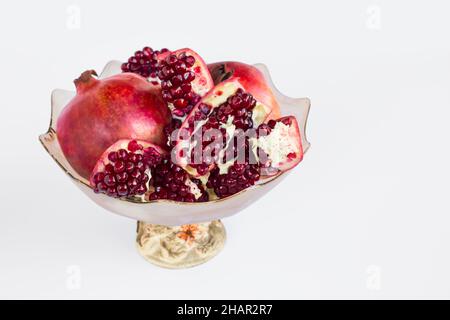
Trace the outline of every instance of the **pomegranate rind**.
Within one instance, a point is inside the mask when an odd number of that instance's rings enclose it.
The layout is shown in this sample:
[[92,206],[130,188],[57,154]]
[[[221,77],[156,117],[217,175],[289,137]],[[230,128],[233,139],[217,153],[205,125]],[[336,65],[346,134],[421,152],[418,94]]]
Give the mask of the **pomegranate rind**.
[[[116,142],[106,149],[98,160],[94,167],[92,171],[89,179],[91,187],[95,187],[94,177],[96,173],[105,171],[105,167],[109,162],[108,156],[111,152],[116,151],[123,149],[128,150],[128,146],[131,141],[135,141],[142,146],[144,150],[148,148],[153,148],[162,155],[166,155],[167,151],[156,145],[146,141],[133,139],[121,139]],[[134,152],[143,154],[143,150],[138,151]]]
[[240,62],[234,61],[224,61],[208,64],[208,68],[216,85],[223,81],[224,78],[229,79],[237,79],[245,87],[246,91],[253,95],[256,100],[269,107],[271,111],[266,120],[276,119],[281,117],[280,107],[262,72],[254,66]]
[[[278,123],[282,123],[282,121],[289,118],[291,123],[288,129],[284,136],[280,137],[284,141],[288,143],[291,150],[295,150],[294,154],[289,157],[285,157],[280,161],[276,163],[271,163],[271,167],[277,169],[278,173],[288,171],[296,166],[302,161],[303,157],[303,149],[301,141],[302,141],[299,127],[296,118],[292,116],[289,116],[274,120]],[[270,174],[264,174],[264,169],[261,174],[265,176],[270,176],[276,174],[277,172]]]

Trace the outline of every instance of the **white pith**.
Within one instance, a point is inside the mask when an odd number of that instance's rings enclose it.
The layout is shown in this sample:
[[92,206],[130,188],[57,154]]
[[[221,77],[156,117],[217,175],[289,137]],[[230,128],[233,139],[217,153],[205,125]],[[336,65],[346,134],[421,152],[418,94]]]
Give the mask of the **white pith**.
[[228,168],[233,165],[233,160],[228,161],[224,163],[222,162],[224,154],[233,138],[236,128],[236,126],[232,124],[234,117],[230,116],[225,124],[221,124],[220,128],[221,128],[225,129],[228,137],[228,139],[225,146],[219,153],[219,161],[217,164],[219,171],[220,174],[224,174],[228,173]]
[[194,195],[195,199],[201,198],[202,192],[197,185],[188,178],[185,183],[189,188],[191,193]]
[[[197,66],[200,66],[201,68],[201,63],[197,63],[197,61],[191,68],[192,70],[195,74],[196,78],[195,80],[191,82],[192,90],[197,94],[201,96],[203,96],[208,93],[208,91],[211,89],[207,86],[201,85],[199,84],[201,79],[204,78],[205,78],[200,71],[200,73],[195,73],[195,71],[194,71]],[[207,81],[206,79],[203,81]]]
[[268,107],[263,104],[259,102],[258,101],[255,107],[254,107],[252,115],[252,119],[254,126],[254,128],[256,128],[265,121],[270,110]]
[[256,157],[258,157],[257,152],[257,147],[261,148],[268,156],[268,158],[272,167],[278,167],[282,162],[286,161],[287,155],[293,153],[298,154],[300,150],[297,142],[297,138],[293,135],[290,135],[290,126],[287,125],[281,122],[277,122],[274,128],[272,129],[270,134],[266,136],[260,136],[258,139],[254,138],[251,139],[252,149]]

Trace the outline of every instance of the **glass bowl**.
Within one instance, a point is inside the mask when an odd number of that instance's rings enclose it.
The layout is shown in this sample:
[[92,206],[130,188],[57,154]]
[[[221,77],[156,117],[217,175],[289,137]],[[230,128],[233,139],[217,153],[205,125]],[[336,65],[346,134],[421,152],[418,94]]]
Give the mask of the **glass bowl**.
[[[74,91],[55,89],[51,95],[51,117],[49,129],[46,133],[39,136],[39,140],[50,155],[83,193],[98,205],[111,212],[139,221],[138,236],[138,247],[143,238],[149,240],[149,234],[162,233],[179,235],[175,238],[185,239],[186,245],[192,240],[189,236],[192,230],[186,232],[186,225],[199,224],[200,228],[196,229],[194,233],[200,234],[203,227],[206,226],[205,232],[213,237],[211,228],[223,228],[223,225],[217,223],[217,220],[233,215],[244,209],[263,196],[282,181],[290,171],[285,172],[260,182],[256,185],[224,199],[219,199],[201,203],[185,203],[168,200],[159,200],[148,202],[139,202],[123,199],[109,197],[103,194],[94,193],[87,180],[80,176],[70,165],[61,150],[56,135],[58,117],[64,107],[75,95]],[[311,101],[307,98],[291,98],[284,95],[276,89],[265,64],[254,64],[263,73],[275,96],[280,106],[282,115],[293,115],[297,118],[302,139],[302,146],[305,153],[311,145],[306,138],[306,125]],[[110,61],[100,74],[98,78],[105,78],[120,73],[121,61]],[[202,262],[198,259],[178,264],[175,267],[183,267],[195,265]],[[157,264],[168,267],[174,267],[170,263],[152,260],[148,256],[147,259]],[[216,221],[213,226],[208,222]],[[159,225],[159,229],[156,230],[154,225]],[[221,249],[222,243],[216,250]],[[224,237],[224,232],[220,233]]]
[[[182,203],[169,200],[160,200],[143,203],[109,197],[103,194],[97,194],[92,191],[87,180],[81,177],[69,164],[61,150],[56,137],[56,125],[59,114],[71,98],[75,95],[74,91],[57,89],[52,92],[51,99],[51,106],[52,110],[50,127],[47,132],[39,137],[40,141],[59,166],[64,170],[79,189],[95,203],[111,212],[144,222],[169,226],[173,226],[217,220],[237,213],[261,197],[283,180],[290,171],[282,173],[225,199],[220,199],[202,203]],[[305,153],[310,145],[306,138],[305,132],[310,103],[309,98],[290,98],[280,93],[273,84],[266,66],[262,64],[255,64],[257,68],[262,71],[266,79],[270,85],[280,105],[282,115],[294,115],[298,121],[302,138],[302,145]],[[120,67],[121,63],[117,61],[111,61],[106,66],[98,78],[104,78],[121,72]]]

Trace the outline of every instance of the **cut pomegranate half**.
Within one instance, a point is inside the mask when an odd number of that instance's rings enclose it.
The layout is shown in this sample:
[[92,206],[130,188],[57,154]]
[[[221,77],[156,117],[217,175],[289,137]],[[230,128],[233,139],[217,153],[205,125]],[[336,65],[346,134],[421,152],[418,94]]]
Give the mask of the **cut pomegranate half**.
[[240,82],[235,79],[231,79],[220,83],[203,98],[195,107],[183,123],[177,134],[175,147],[172,152],[172,158],[179,165],[195,177],[204,176],[217,165],[221,167],[230,165],[222,161],[227,149],[232,148],[234,144],[235,132],[239,129],[244,132],[250,129],[255,129],[262,124],[270,112],[270,108],[257,101],[252,95],[247,92]]
[[160,84],[162,98],[169,108],[172,114],[173,119],[171,123],[165,126],[164,131],[167,137],[168,146],[174,146],[170,140],[171,133],[180,127],[182,122],[188,114],[204,95],[214,87],[214,83],[209,72],[208,67],[202,58],[195,52],[188,48],[180,49],[172,52],[167,49],[158,50],[154,51],[151,47],[147,47],[136,52],[127,62],[122,64],[122,71],[136,73],[145,77],[154,84]]
[[214,84],[206,64],[202,58],[195,52],[188,48],[180,49],[172,52],[167,49],[155,50],[147,46],[141,50],[136,51],[134,55],[128,59],[128,62],[122,64],[122,71],[136,73],[151,80],[160,82],[162,90],[162,97],[168,104],[174,116],[184,120],[185,117],[205,94],[213,88]]
[[95,193],[103,193],[113,197],[122,197],[143,196],[149,189],[150,170],[162,161],[167,152],[157,146],[145,141],[124,139],[118,141],[109,147],[102,155],[95,166],[91,174],[90,183]]

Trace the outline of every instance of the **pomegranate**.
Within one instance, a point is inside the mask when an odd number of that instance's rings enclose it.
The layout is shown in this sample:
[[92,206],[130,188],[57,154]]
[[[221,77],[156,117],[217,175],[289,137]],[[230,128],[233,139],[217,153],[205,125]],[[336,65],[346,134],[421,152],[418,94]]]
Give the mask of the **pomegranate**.
[[195,52],[188,48],[181,49],[171,52],[167,49],[156,51],[149,47],[145,47],[144,49],[136,52],[127,62],[122,64],[122,71],[127,72],[133,72],[148,78],[153,81],[159,80],[161,85],[163,98],[168,104],[174,116],[183,119],[192,109],[202,96],[212,89],[214,84],[206,64],[200,56]]
[[185,48],[172,52],[168,52],[160,55],[160,59],[158,76],[161,81],[161,85],[163,98],[168,104],[174,116],[182,119],[186,116],[205,94],[213,88],[214,84],[206,64],[200,56],[191,49]]
[[[224,156],[222,149],[232,142],[232,138],[236,129],[240,129],[244,131],[255,128],[262,124],[270,112],[269,108],[255,99],[252,95],[248,93],[237,79],[229,79],[219,84],[199,102],[186,119],[178,131],[176,139],[177,143],[173,151],[173,157],[178,164],[194,176],[202,176],[211,170],[215,165],[221,161],[219,158]],[[213,137],[207,137],[212,128],[221,132]],[[200,143],[202,144],[202,148],[193,148]],[[208,157],[202,156],[208,153]],[[199,137],[202,141],[198,142]]]
[[174,162],[195,177],[201,177],[208,180],[206,186],[214,191],[218,197],[225,197],[236,193],[255,184],[263,176],[271,176],[283,171],[289,170],[300,162],[303,155],[299,127],[294,117],[284,117],[277,120],[272,119],[264,123],[271,111],[268,107],[256,100],[254,96],[247,92],[241,83],[236,79],[229,79],[220,83],[200,101],[183,123],[177,133],[175,148],[171,151]]
[[127,62],[122,64],[122,72],[133,72],[143,76],[153,83],[160,83],[162,90],[162,97],[169,107],[172,113],[173,119],[164,129],[168,142],[169,147],[174,145],[170,140],[171,134],[174,130],[179,128],[187,115],[203,96],[213,88],[214,84],[206,64],[198,54],[189,48],[180,49],[172,52],[167,49],[158,50],[154,51],[151,47],[146,47],[141,50],[135,52],[134,56],[130,57]]
[[138,51],[122,65],[123,73],[103,80],[96,80],[94,71],[86,71],[76,81],[77,95],[64,110],[58,122],[57,131],[62,149],[71,164],[80,174],[89,176],[91,186],[95,192],[114,197],[136,197],[142,200],[154,200],[165,199],[183,202],[203,202],[215,195],[220,198],[228,197],[254,185],[263,177],[274,175],[292,168],[302,160],[303,153],[297,120],[291,116],[280,118],[280,109],[274,95],[261,72],[255,67],[239,62],[221,62],[207,65],[197,53],[188,48],[172,51],[167,49],[157,50],[146,47]]
[[131,73],[123,73],[100,80],[94,77],[96,73],[92,70],[88,70],[74,81],[77,91],[76,96],[69,102],[60,115],[57,122],[57,135],[59,143],[65,156],[73,168],[82,176],[87,179],[92,171],[97,161],[105,150],[115,142],[121,139],[137,139],[147,141],[159,146],[166,146],[167,138],[164,132],[164,127],[171,123],[171,114],[166,104],[162,99],[159,85],[154,85],[141,76]]
[[90,176],[90,183],[95,193],[103,193],[113,197],[122,197],[143,196],[149,189],[149,180],[150,170],[160,163],[167,152],[161,148],[145,141],[122,139],[110,146],[101,156],[97,162]]
[[275,119],[281,116],[279,104],[278,104],[274,95],[264,78],[264,76],[260,70],[253,66],[239,62],[228,61],[226,62],[219,62],[208,65],[209,70],[216,85],[219,83],[229,79],[237,79],[245,87],[246,91],[253,95],[258,101],[270,108],[271,112],[267,119]]

